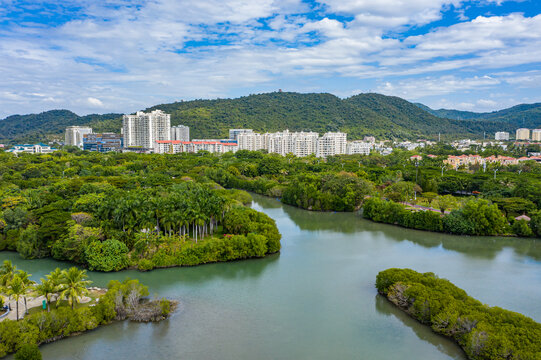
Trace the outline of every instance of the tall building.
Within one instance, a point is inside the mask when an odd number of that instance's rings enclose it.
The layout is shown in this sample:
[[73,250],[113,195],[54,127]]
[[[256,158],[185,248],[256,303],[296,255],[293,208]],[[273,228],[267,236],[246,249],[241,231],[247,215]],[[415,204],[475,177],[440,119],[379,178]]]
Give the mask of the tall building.
[[532,140],[535,141],[541,141],[541,129],[536,129],[532,130]]
[[123,137],[121,134],[111,133],[93,133],[84,135],[83,142],[83,150],[101,152],[118,151],[118,152],[122,151],[123,145]]
[[189,128],[188,126],[180,125],[176,126],[171,127],[171,136],[170,140],[186,141],[190,141]]
[[529,140],[530,138],[530,130],[526,128],[521,128],[516,130],[516,140]]
[[317,151],[316,156],[325,158],[331,156],[342,154],[346,154],[347,134],[339,132],[328,132],[323,135],[318,141],[317,146]]
[[266,149],[266,136],[258,133],[238,133],[236,137],[239,149],[246,150],[255,151],[263,149]]
[[229,132],[229,139],[232,140],[237,140],[237,136],[240,134],[253,133],[253,130],[251,129],[230,129]]
[[363,141],[350,141],[352,142],[347,142],[346,150],[346,154],[351,155],[355,154],[368,155],[370,154],[371,149],[374,145],[374,143],[367,142]]
[[155,110],[150,113],[138,112],[134,115],[123,115],[123,127],[124,147],[139,147],[147,149],[154,148],[155,141],[169,141],[171,137],[170,114],[167,114],[160,110]]
[[83,144],[83,139],[84,135],[92,133],[92,128],[84,126],[68,126],[65,131],[65,145],[77,146],[82,148]]
[[508,141],[510,136],[509,132],[496,132],[495,135],[495,140]]

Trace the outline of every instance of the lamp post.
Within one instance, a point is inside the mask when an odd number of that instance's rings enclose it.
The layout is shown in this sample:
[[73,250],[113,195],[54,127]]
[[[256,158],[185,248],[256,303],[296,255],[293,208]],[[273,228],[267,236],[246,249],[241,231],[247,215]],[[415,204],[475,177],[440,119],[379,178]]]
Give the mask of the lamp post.
[[494,172],[494,179],[496,179],[496,174],[499,169],[495,169]]

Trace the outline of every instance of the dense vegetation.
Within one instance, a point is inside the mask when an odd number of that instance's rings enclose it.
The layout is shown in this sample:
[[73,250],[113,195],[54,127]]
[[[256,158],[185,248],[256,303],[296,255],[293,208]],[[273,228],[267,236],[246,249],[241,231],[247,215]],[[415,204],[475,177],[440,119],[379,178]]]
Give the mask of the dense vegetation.
[[[488,133],[504,130],[513,131],[517,126],[507,121],[507,117],[519,118],[513,111],[492,120],[488,119],[482,122],[445,119],[436,116],[403,99],[371,93],[358,95],[345,99],[341,99],[331,94],[274,92],[247,96],[235,99],[200,100],[176,102],[169,104],[160,104],[146,110],[160,109],[171,114],[171,125],[184,124],[190,127],[192,138],[219,138],[228,136],[228,130],[232,128],[252,128],[257,131],[307,130],[321,133],[340,130],[348,133],[349,139],[362,139],[363,136],[372,135],[385,139],[437,138],[438,133],[454,137],[458,136],[481,137],[484,130]],[[15,115],[0,121],[0,142],[33,142],[46,140],[48,135],[55,135],[58,139],[68,125],[91,125],[96,132],[107,131],[119,132],[121,125],[121,116],[117,114],[91,115],[81,117],[67,110],[54,110],[39,114]]]
[[[87,287],[90,283],[86,278],[86,270],[80,270],[74,267],[66,270],[57,269],[42,279],[40,284],[36,284],[29,280],[27,273],[16,269],[9,261],[5,261],[0,270],[2,286],[2,293],[15,300],[18,306],[20,297],[37,296],[44,296],[48,304],[47,309],[30,312],[26,310],[26,314],[22,320],[10,320],[6,319],[0,322],[0,358],[15,351],[20,359],[25,353],[36,354],[36,345],[52,342],[74,334],[78,334],[115,320],[123,320],[127,318],[137,321],[158,321],[166,318],[175,304],[166,299],[147,301],[142,301],[142,298],[148,296],[148,288],[135,280],[127,280],[123,282],[113,281],[109,283],[107,292],[103,295],[91,306],[83,305],[75,306],[81,297],[90,293]],[[54,308],[50,306],[51,298],[55,298],[55,304]],[[23,288],[20,284],[21,278],[25,278]]]
[[249,201],[249,195],[243,192],[222,190],[214,183],[199,177],[200,183],[187,176],[199,157],[194,157],[188,161],[178,158],[175,165],[165,157],[130,154],[99,154],[91,153],[76,155],[58,152],[52,155],[15,157],[9,154],[1,154],[0,177],[0,250],[15,250],[28,259],[51,256],[57,259],[71,261],[97,271],[116,271],[130,267],[148,270],[157,267],[192,265],[262,256],[279,251],[281,237],[273,220],[261,213],[245,207],[240,203]]
[[530,360],[538,359],[541,352],[541,325],[523,315],[496,307],[490,307],[472,298],[447,280],[439,278],[432,273],[419,273],[409,269],[389,269],[378,273],[376,281],[376,287],[379,293],[387,297],[391,302],[422,323],[431,326],[433,331],[453,339],[463,348],[469,358],[477,360],[510,359]]
[[541,103],[537,103],[533,104],[522,104],[503,110],[486,113],[478,113],[466,111],[450,110],[444,109],[434,110],[421,104],[415,104],[422,109],[438,117],[443,118],[461,120],[496,121],[503,122],[511,126],[511,131],[523,127],[532,129],[541,127]]

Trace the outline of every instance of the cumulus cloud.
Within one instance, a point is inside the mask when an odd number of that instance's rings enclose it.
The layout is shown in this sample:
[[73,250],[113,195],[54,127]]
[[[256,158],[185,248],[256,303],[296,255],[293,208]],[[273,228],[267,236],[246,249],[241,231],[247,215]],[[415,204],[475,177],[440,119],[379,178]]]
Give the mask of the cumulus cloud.
[[100,108],[104,106],[104,105],[101,100],[98,99],[93,97],[88,97],[86,100],[89,105],[94,107],[98,107]]

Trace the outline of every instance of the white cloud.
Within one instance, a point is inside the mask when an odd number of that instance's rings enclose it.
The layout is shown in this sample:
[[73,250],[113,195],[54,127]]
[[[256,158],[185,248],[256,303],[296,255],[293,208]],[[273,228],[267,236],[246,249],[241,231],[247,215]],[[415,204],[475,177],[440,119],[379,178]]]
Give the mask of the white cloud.
[[88,97],[86,100],[89,105],[95,107],[100,107],[100,108],[104,106],[104,105],[101,100],[98,99],[93,97]]

